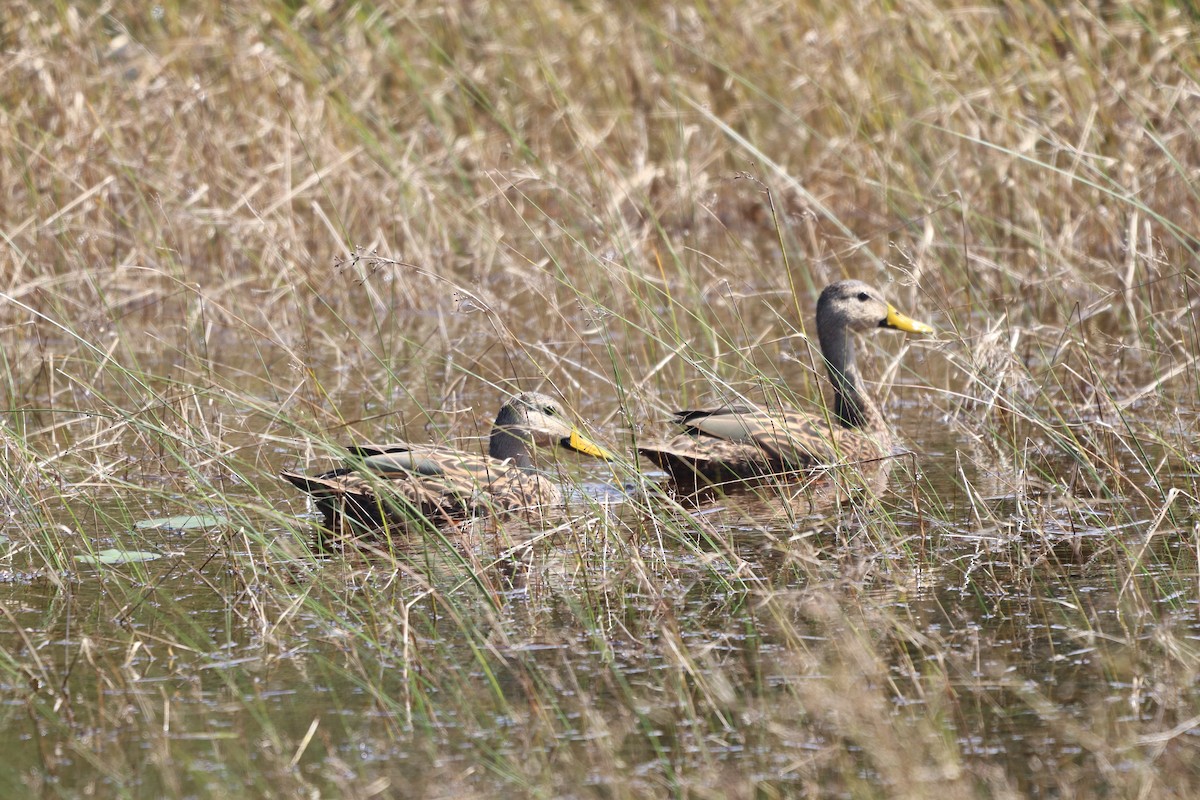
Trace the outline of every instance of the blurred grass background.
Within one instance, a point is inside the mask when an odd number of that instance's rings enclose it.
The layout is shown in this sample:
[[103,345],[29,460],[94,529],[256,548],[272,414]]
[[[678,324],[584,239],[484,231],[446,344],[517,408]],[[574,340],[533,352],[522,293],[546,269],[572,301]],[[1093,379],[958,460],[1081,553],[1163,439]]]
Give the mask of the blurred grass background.
[[[1191,629],[1171,614],[1194,609],[1197,406],[1197,18],[1191,3],[698,3],[12,2],[0,9],[0,427],[12,636],[0,647],[15,743],[4,786],[33,793],[378,795],[407,782],[428,794],[775,796],[826,791],[854,796],[1191,795],[1197,659]],[[633,522],[587,501],[571,537],[514,568],[507,538],[391,545],[330,563],[305,550],[309,519],[275,471],[328,463],[335,441],[481,435],[506,391],[547,387],[566,398],[598,437],[622,445],[667,432],[659,423],[675,407],[734,397],[817,396],[813,354],[803,338],[819,288],[843,276],[874,282],[904,311],[940,327],[936,343],[876,336],[869,378],[884,376],[888,412],[920,454],[889,504],[814,523],[793,507],[767,521],[760,508],[723,518],[633,501]],[[73,556],[114,544],[176,552],[175,560],[81,575]],[[159,534],[135,523],[179,511],[220,514],[220,530]],[[1052,568],[1064,548],[1096,568],[1104,603]],[[590,468],[585,482],[640,488],[640,477]],[[270,692],[292,691],[308,715],[281,711]],[[1027,633],[1024,619],[1042,620],[1067,641]]]

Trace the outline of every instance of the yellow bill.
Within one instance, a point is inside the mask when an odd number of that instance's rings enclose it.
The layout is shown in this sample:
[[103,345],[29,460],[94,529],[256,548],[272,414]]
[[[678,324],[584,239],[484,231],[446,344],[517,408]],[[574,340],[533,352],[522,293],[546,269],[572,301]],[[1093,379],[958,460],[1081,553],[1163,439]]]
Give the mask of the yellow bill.
[[562,441],[562,445],[572,450],[605,460],[613,460],[613,455],[604,448],[588,439],[576,430],[573,429],[569,437]]
[[912,319],[902,314],[889,304],[888,307],[888,314],[883,326],[900,330],[912,333],[932,333],[936,331],[932,326]]

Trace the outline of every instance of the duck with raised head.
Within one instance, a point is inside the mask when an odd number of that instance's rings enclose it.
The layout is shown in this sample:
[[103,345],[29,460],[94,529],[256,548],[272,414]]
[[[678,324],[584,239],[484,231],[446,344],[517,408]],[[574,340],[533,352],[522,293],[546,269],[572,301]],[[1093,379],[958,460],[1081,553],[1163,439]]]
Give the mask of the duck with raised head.
[[863,383],[855,359],[855,333],[887,328],[913,333],[932,333],[933,327],[900,314],[875,288],[858,280],[844,280],[826,286],[817,301],[817,333],[833,393],[833,405],[824,415],[792,410],[770,411],[749,404],[675,412],[674,420],[685,431],[667,443],[638,447],[639,452],[665,470],[675,487],[687,491],[808,470],[821,466],[875,460],[891,453],[893,438],[880,410]]
[[425,523],[439,524],[475,516],[521,512],[539,515],[544,508],[561,503],[562,491],[549,476],[537,470],[535,448],[561,448],[608,460],[613,455],[581,434],[559,402],[543,393],[527,392],[516,395],[502,405],[491,431],[487,456],[442,446],[399,442],[382,445],[360,445],[349,448],[351,456],[346,466],[313,476],[287,471],[280,476],[313,498],[317,507],[323,512],[325,528],[337,532],[349,532]]

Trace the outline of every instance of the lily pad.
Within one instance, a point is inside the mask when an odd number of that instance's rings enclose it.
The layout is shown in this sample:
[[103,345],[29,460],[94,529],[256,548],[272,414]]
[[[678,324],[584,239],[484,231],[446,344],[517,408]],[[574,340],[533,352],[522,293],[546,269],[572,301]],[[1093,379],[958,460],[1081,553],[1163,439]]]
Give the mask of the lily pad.
[[145,551],[136,551],[113,549],[106,549],[95,554],[75,555],[76,560],[86,564],[99,565],[114,565],[152,561],[160,558],[162,554]]
[[182,515],[165,518],[143,520],[136,523],[137,529],[161,529],[184,530],[199,528],[215,527],[225,522],[225,518],[207,514],[195,514],[193,515]]

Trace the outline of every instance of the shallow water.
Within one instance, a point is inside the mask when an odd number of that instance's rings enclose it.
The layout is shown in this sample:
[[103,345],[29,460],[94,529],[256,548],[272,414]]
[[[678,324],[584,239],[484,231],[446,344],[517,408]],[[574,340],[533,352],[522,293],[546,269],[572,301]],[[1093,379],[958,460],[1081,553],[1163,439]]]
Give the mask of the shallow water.
[[[171,454],[140,449],[144,429],[86,421],[33,436],[45,452],[62,452],[63,502],[45,513],[63,528],[30,534],[14,511],[0,600],[8,623],[0,634],[0,651],[8,661],[1,787],[78,794],[124,786],[141,796],[271,792],[279,779],[324,793],[365,792],[373,780],[417,794],[502,793],[520,771],[571,764],[556,793],[583,797],[620,774],[627,790],[652,792],[696,774],[731,793],[826,790],[834,797],[893,790],[910,742],[940,739],[945,760],[921,765],[930,784],[968,774],[976,785],[1006,784],[1032,795],[1102,792],[1110,773],[1192,754],[1200,699],[1189,676],[1199,669],[1194,472],[1180,464],[1175,487],[1156,484],[1134,458],[1108,465],[1127,484],[1083,487],[1069,459],[990,451],[922,389],[895,386],[887,410],[917,454],[895,460],[887,488],[804,489],[786,503],[776,495],[730,497],[695,508],[638,498],[644,486],[629,472],[573,460],[580,516],[551,536],[516,525],[479,525],[452,535],[311,557],[290,519],[307,511],[291,489],[271,477],[279,468],[321,468],[330,462],[325,446],[305,447],[313,425],[340,439],[480,437],[502,393],[483,381],[461,380],[419,340],[444,336],[458,347],[482,333],[459,314],[409,323],[405,337],[382,342],[387,358],[312,355],[337,412],[316,394],[279,395],[281,362],[227,343],[221,369],[241,376],[234,401],[182,403],[169,415],[181,441],[196,440],[195,471],[182,473]],[[632,405],[621,415],[600,397],[580,392],[577,409],[611,437],[663,435],[656,408]],[[89,546],[151,546],[165,557],[145,564],[93,569],[73,562]],[[136,532],[141,519],[196,512],[220,514],[230,522],[212,529]],[[802,386],[809,370],[786,346],[774,350],[780,379]],[[179,507],[204,480],[223,491],[209,508]],[[914,346],[901,375],[924,373],[935,356]],[[157,362],[153,349],[139,355],[147,374],[170,375],[173,356]],[[514,367],[507,351],[471,368],[495,376]],[[29,393],[44,410],[65,399],[49,386]],[[53,425],[52,411],[26,415],[28,429]],[[110,461],[87,481],[83,465],[99,456]],[[223,451],[198,434],[219,427]],[[1163,510],[1170,488],[1187,492]],[[397,378],[425,370],[422,384]],[[446,397],[447,412],[424,411]],[[693,386],[682,403],[706,396]]]

